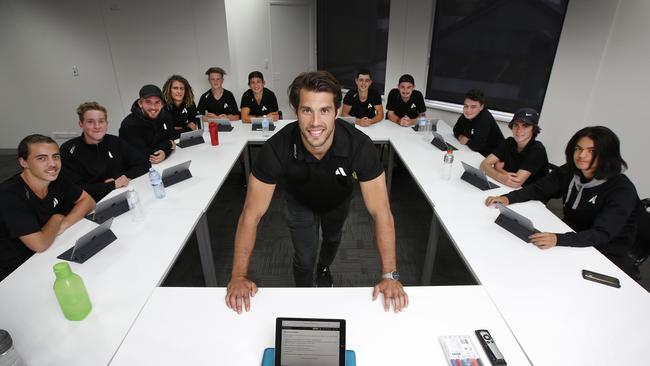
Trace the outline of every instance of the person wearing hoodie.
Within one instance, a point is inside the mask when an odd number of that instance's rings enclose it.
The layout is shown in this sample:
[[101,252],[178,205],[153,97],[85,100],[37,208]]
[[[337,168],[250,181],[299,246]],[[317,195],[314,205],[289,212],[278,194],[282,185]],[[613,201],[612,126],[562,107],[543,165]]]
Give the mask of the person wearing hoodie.
[[170,114],[164,109],[164,105],[162,91],[155,85],[148,84],[142,87],[139,92],[139,98],[133,103],[130,114],[125,117],[122,122],[119,131],[119,137],[123,139],[129,143],[140,152],[147,156],[151,164],[157,164],[165,160],[172,152],[176,146],[174,140],[174,123]]
[[84,102],[77,109],[77,114],[79,118],[79,125],[83,131],[82,135],[67,141],[61,147],[62,169],[64,176],[73,183],[78,185],[98,202],[114,189],[127,186],[130,180],[142,175],[148,171],[151,165],[146,156],[119,137],[107,134],[108,123],[106,108],[96,102]]
[[618,137],[608,128],[600,126],[582,128],[569,140],[565,151],[566,163],[533,184],[498,197],[488,197],[485,202],[487,206],[499,203],[505,205],[532,200],[545,202],[551,198],[562,198],[564,221],[575,232],[557,233],[544,232],[532,234],[529,238],[533,244],[542,249],[548,249],[558,245],[563,246],[584,247],[593,246],[629,275],[633,275],[635,271],[633,262],[628,253],[635,241],[637,225],[636,217],[640,202],[634,185],[623,172],[628,167],[620,153],[620,143]]

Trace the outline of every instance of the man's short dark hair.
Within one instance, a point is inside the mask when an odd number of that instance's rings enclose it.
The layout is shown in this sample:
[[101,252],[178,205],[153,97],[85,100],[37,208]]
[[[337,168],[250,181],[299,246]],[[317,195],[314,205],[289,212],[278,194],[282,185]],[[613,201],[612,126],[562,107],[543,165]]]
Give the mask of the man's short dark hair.
[[45,143],[58,145],[53,139],[48,136],[37,134],[31,134],[22,139],[18,146],[18,157],[26,160],[29,155],[29,146],[33,144],[40,143]]
[[407,82],[413,84],[411,85],[415,85],[415,81],[413,76],[409,74],[405,74],[401,76],[398,81],[398,85],[403,82]]
[[[536,138],[541,131],[540,127],[536,124],[528,124],[533,126],[533,132],[532,130],[533,136],[531,137]],[[525,121],[522,121],[518,119],[517,120],[513,120],[509,122],[508,127],[511,131],[517,121],[525,123]]]
[[471,89],[465,93],[464,98],[479,102],[481,105],[485,105],[485,96],[483,92],[479,89]]
[[567,166],[575,172],[579,170],[575,165],[573,156],[578,140],[584,137],[590,138],[594,143],[594,149],[591,162],[592,166],[597,160],[597,165],[595,175],[595,179],[604,179],[609,178],[621,173],[627,168],[627,164],[623,159],[620,153],[620,142],[615,133],[608,128],[603,126],[589,126],[578,131],[568,142],[565,152]]
[[342,98],[341,86],[334,76],[328,71],[319,70],[319,71],[306,72],[302,73],[295,78],[288,89],[289,102],[297,112],[300,101],[300,91],[304,89],[304,90],[316,92],[328,92],[333,94],[335,107],[337,109],[340,107]]
[[355,80],[356,79],[361,75],[368,75],[372,81],[372,75],[370,71],[371,70],[365,69],[359,69],[356,74]]
[[108,119],[107,112],[107,111],[105,107],[94,101],[90,101],[92,102],[85,102],[79,105],[76,111],[77,114],[81,123],[84,119],[84,115],[87,111],[94,110],[100,111],[104,113],[106,119],[107,117]]
[[248,78],[248,83],[250,84],[251,79],[256,78],[258,78],[264,81],[264,77],[261,71],[253,71],[249,73]]
[[217,73],[223,76],[227,74],[226,73],[224,69],[220,67],[210,67],[210,68],[206,70],[205,75],[207,75],[209,76],[210,74]]

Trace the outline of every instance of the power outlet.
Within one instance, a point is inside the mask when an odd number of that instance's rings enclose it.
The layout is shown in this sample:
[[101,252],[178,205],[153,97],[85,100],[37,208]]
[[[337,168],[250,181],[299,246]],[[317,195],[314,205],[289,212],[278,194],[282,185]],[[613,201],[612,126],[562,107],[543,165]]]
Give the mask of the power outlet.
[[73,66],[72,69],[73,77],[79,77],[79,71],[77,66]]

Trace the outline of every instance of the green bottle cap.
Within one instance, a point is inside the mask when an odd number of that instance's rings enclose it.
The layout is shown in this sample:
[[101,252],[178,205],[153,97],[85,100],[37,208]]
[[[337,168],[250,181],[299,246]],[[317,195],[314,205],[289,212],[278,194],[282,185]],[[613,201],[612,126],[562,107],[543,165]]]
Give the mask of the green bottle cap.
[[53,270],[57,278],[65,277],[71,274],[72,272],[68,263],[66,262],[58,262],[60,263],[56,263],[53,267]]

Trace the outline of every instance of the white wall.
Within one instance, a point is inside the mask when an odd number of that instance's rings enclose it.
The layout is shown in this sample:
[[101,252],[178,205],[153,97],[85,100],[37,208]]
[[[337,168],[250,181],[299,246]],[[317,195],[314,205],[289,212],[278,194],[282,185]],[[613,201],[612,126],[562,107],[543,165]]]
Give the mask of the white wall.
[[[220,65],[228,68],[230,64],[225,17],[224,0],[195,0],[183,3],[171,0],[143,0],[131,1],[77,0],[59,1],[37,0],[2,0],[0,4],[0,84],[0,125],[4,127],[0,139],[0,149],[15,149],[21,138],[30,133],[50,134],[56,131],[79,132],[74,110],[79,103],[89,100],[95,100],[106,106],[109,112],[110,132],[116,133],[122,118],[128,113],[141,85],[152,83],[161,86],[170,74],[179,73],[185,76],[199,93],[209,88],[204,72],[209,66]],[[72,66],[78,66],[79,76],[73,77]]]

